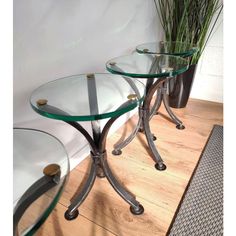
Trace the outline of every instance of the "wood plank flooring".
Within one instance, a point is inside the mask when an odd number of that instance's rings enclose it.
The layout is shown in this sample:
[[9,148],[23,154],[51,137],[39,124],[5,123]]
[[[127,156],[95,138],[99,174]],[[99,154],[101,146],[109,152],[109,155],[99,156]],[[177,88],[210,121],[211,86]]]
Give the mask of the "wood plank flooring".
[[88,173],[90,158],[86,159],[71,172],[70,179],[60,200],[53,212],[44,224],[36,234],[38,236],[106,236],[114,235],[121,236],[165,236],[169,226],[188,182],[191,176],[212,128],[214,124],[223,124],[223,104],[191,99],[185,109],[172,109],[184,123],[187,129],[181,130],[177,130],[174,124],[170,122],[165,118],[166,112],[162,106],[160,110],[160,114],[155,116],[151,122],[151,127],[157,138],[155,142],[164,161],[167,166],[166,170],[161,172],[156,170],[153,162],[148,153],[146,140],[143,134],[139,134],[123,151],[122,156],[112,156],[111,152],[113,146],[120,138],[123,133],[128,134],[136,121],[136,117],[132,118],[124,127],[110,137],[107,144],[108,158],[109,164],[121,183],[137,196],[137,200],[144,206],[145,210],[144,214],[139,216],[135,216],[130,213],[128,204],[126,204],[112,188],[106,179],[96,179],[95,185],[87,198],[79,209],[80,215],[76,220],[68,222],[64,218],[64,212],[76,190]]

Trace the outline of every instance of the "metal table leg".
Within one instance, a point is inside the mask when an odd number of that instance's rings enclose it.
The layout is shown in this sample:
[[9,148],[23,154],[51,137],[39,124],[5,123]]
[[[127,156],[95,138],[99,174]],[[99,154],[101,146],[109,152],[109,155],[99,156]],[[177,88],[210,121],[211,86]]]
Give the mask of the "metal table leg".
[[[113,155],[121,155],[122,151],[120,150],[122,149],[128,145],[136,136],[138,132],[142,132],[144,131],[143,126],[143,114],[142,109],[143,111],[142,105],[140,105],[139,110],[139,115],[138,122],[131,134],[124,140],[118,144],[114,145],[114,149],[112,152]],[[149,78],[147,81],[146,88],[146,93],[152,85],[154,81],[154,78],[152,79]],[[156,139],[156,138],[152,133],[152,138],[154,142]],[[161,106],[157,103],[155,107],[158,108],[157,106]],[[157,61],[155,61],[154,66],[156,62]],[[132,86],[134,87],[133,83]],[[127,82],[129,82],[128,79]],[[153,66],[152,68],[154,68]]]
[[[143,132],[142,112],[140,112],[142,110],[142,106],[139,107],[139,118],[138,122],[136,126],[130,135],[124,140],[118,144],[114,145],[114,149],[112,152],[113,155],[121,155],[122,151],[120,150],[122,149],[130,143],[136,136],[138,132]],[[151,61],[152,61],[152,66],[151,64],[149,73],[154,73],[157,67],[157,66],[159,59],[157,56],[151,55],[147,55],[149,56]],[[140,95],[138,90],[135,84],[129,77],[125,76],[122,77],[128,82],[139,98],[140,98]],[[146,92],[153,83],[154,79],[155,78],[149,78],[147,81],[146,88]],[[112,66],[115,70],[120,72],[123,73],[123,70],[120,68],[114,63]],[[153,134],[153,140],[156,140],[156,138]],[[159,105],[157,104],[156,104],[157,106]]]
[[68,209],[65,213],[65,218],[68,220],[72,220],[76,218],[79,214],[78,208],[83,202],[86,198],[93,186],[96,178],[97,168],[97,162],[96,164],[97,159],[92,157],[93,161],[91,165],[89,176],[81,191],[76,197],[68,208]]
[[157,112],[159,109],[161,105],[163,99],[162,88],[163,85],[161,84],[159,88],[158,87],[157,92],[155,102],[151,109],[150,110],[150,121],[154,115],[158,114],[158,112]]
[[103,170],[109,182],[117,193],[129,204],[130,204],[130,210],[133,214],[138,215],[143,213],[144,211],[144,209],[142,205],[136,200],[134,195],[124,188],[117,180],[114,176],[110,168],[106,159],[106,154],[105,152],[102,158],[101,157],[101,162]]
[[152,157],[156,164],[155,163],[155,167],[157,170],[161,170],[161,171],[166,169],[166,165],[164,164],[162,159],[153,141],[152,134],[150,128],[150,115],[151,117],[150,109],[150,105],[152,98],[154,94],[161,85],[162,87],[162,82],[163,84],[165,80],[164,78],[162,79],[160,78],[159,80],[155,81],[155,83],[150,86],[147,92],[147,94],[143,103],[142,112],[143,110],[143,119],[144,131],[150,148],[151,154],[152,152]]
[[182,122],[182,121],[178,119],[178,118],[173,112],[170,108],[168,100],[167,88],[168,84],[170,78],[167,78],[167,80],[161,86],[158,90],[159,92],[159,96],[156,97],[155,103],[151,109],[150,115],[150,119],[156,114],[158,114],[158,112],[157,112],[163,100],[163,103],[167,112],[172,120],[176,125],[176,128],[179,129],[184,129],[185,127]]
[[184,129],[185,127],[182,122],[182,121],[178,119],[178,117],[174,114],[170,108],[168,100],[167,90],[167,86],[169,81],[169,77],[168,80],[164,82],[164,86],[162,87],[163,101],[165,108],[172,120],[176,125],[176,128],[179,129]]
[[[79,214],[78,207],[81,205],[88,195],[93,186],[96,177],[102,177],[106,177],[114,189],[130,206],[130,210],[132,214],[139,215],[143,213],[144,209],[142,205],[135,199],[135,196],[125,189],[118,181],[114,176],[111,171],[107,162],[106,157],[106,141],[108,133],[110,128],[117,118],[119,118],[122,114],[112,118],[107,122],[102,131],[101,132],[99,124],[96,120],[91,122],[93,134],[93,137],[78,123],[74,121],[64,121],[69,124],[78,130],[87,140],[90,146],[91,152],[92,164],[90,170],[89,176],[80,193],[79,192],[70,205],[65,213],[65,218],[68,220],[72,220],[76,218]],[[41,106],[41,110],[58,114],[69,114],[55,107],[45,104],[47,105]],[[129,101],[125,102],[122,106],[126,107],[128,103],[133,103],[130,99]],[[99,168],[102,172],[102,176],[97,173]]]
[[114,146],[114,150],[112,152],[113,155],[121,155],[122,151],[120,150],[122,149],[128,145],[136,136],[140,129],[142,122],[142,109],[143,108],[139,107],[139,111],[138,122],[134,129],[127,139],[126,139],[120,143],[115,145]]
[[125,140],[114,147],[112,154],[117,155],[121,154],[121,149],[128,145],[134,138],[141,127],[142,127],[144,132],[145,132],[146,138],[152,154],[152,157],[156,164],[155,163],[155,168],[158,170],[164,170],[166,169],[166,165],[164,164],[162,159],[154,143],[155,137],[151,132],[149,123],[151,118],[153,115],[155,109],[159,109],[162,99],[163,94],[157,94],[157,98],[158,98],[155,103],[151,110],[150,108],[151,106],[150,104],[153,96],[156,91],[159,93],[161,92],[163,85],[166,79],[165,78],[161,78],[155,81],[149,79],[147,84],[146,87],[146,96],[142,105],[139,109],[139,118],[137,126],[135,128],[129,137]]
[[97,168],[101,168],[105,176],[114,189],[130,206],[130,211],[134,214],[138,215],[143,213],[144,209],[142,205],[136,200],[134,195],[129,193],[118,181],[114,176],[111,171],[108,165],[106,158],[106,141],[108,132],[110,128],[113,123],[119,116],[115,117],[116,118],[111,118],[106,124],[101,133],[100,129],[96,129],[92,121],[92,125],[94,137],[96,136],[96,139],[92,139],[85,129],[77,123],[72,127],[74,127],[83,134],[90,144],[91,150],[91,157],[93,161],[90,171],[89,177],[82,190],[77,196],[68,208],[65,214],[65,218],[68,220],[73,220],[79,215],[78,208],[82,203],[87,196],[91,189],[94,183],[94,181],[97,176]]
[[[159,154],[153,142],[154,141],[156,140],[156,137],[152,134],[151,133],[149,125],[147,123],[145,128],[143,120],[147,120],[147,112],[150,121],[154,115],[157,114],[163,100],[163,102],[166,110],[175,124],[176,124],[176,128],[180,129],[184,129],[185,127],[182,122],[172,111],[169,106],[167,92],[167,88],[168,80],[171,78],[167,78],[163,83],[163,78],[161,81],[154,92],[152,93],[151,98],[151,100],[156,90],[157,92],[156,99],[154,105],[151,107],[150,103],[152,102],[150,100],[148,107],[144,108],[143,106],[140,106],[139,111],[139,118],[138,122],[136,126],[130,135],[124,140],[121,143],[114,145],[114,149],[112,152],[113,155],[119,155],[122,153],[122,149],[128,145],[136,136],[139,131],[142,132],[146,130],[146,135],[149,146],[151,149],[153,153],[153,157],[156,163],[156,167],[158,170],[162,170],[166,169],[166,167],[163,163]],[[153,81],[152,81],[146,86],[147,94],[144,101],[144,104],[147,99],[148,93],[150,89],[153,85]],[[159,78],[155,83],[160,80]]]

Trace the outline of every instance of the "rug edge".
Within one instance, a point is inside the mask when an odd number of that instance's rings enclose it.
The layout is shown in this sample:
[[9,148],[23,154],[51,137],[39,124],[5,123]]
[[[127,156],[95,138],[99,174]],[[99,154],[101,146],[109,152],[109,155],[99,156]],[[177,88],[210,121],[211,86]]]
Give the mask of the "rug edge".
[[168,228],[166,235],[167,236],[169,235],[176,218],[179,212],[181,206],[186,195],[193,178],[198,167],[204,153],[211,137],[215,128],[218,126],[219,127],[223,127],[222,125],[214,124],[209,135],[208,136],[207,140],[204,146],[198,161],[193,171],[191,176],[185,189],[180,201],[176,210],[172,219],[171,223]]

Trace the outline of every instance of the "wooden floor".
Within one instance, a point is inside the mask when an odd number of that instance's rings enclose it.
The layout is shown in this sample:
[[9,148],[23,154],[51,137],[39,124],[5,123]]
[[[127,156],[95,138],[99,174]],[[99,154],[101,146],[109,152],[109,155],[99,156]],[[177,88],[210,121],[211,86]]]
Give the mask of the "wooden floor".
[[69,203],[71,198],[87,173],[89,158],[84,161],[75,169],[71,173],[69,181],[61,198],[55,209],[36,235],[41,236],[106,236],[114,235],[123,236],[159,236],[166,235],[167,231],[183,193],[199,158],[205,144],[214,124],[223,124],[223,108],[222,104],[191,99],[186,109],[173,109],[185,125],[187,129],[181,130],[177,130],[174,124],[168,121],[165,117],[166,111],[161,107],[161,114],[154,117],[151,123],[152,132],[156,134],[157,138],[155,142],[162,157],[167,166],[167,170],[162,172],[155,170],[153,161],[148,154],[146,141],[143,134],[139,134],[123,151],[122,156],[111,156],[112,146],[118,141],[123,133],[128,133],[132,125],[134,125],[135,118],[128,122],[124,128],[120,130],[109,138],[107,149],[109,155],[108,160],[112,169],[119,178],[120,182],[128,188],[133,193],[137,196],[137,200],[144,206],[145,210],[144,214],[139,216],[132,215],[129,210],[129,205],[124,202],[111,187],[106,179],[96,179],[95,184],[88,197],[79,209],[81,214],[76,220],[68,222],[64,218],[64,213]]

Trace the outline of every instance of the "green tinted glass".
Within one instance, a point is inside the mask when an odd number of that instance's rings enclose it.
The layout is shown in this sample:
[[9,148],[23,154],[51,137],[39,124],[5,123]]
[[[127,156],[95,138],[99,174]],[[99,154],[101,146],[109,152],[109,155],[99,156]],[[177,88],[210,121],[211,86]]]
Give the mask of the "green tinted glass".
[[32,235],[43,223],[51,212],[58,201],[59,197],[61,194],[69,172],[69,162],[66,150],[59,140],[51,135],[42,131],[31,129],[14,128],[13,133],[13,178],[14,182],[13,185],[13,196],[14,214],[19,205],[19,201],[28,189],[40,179],[44,176],[43,170],[49,165],[56,164],[60,167],[60,177],[56,185],[43,194],[28,207],[20,219],[18,226],[19,235]]
[[97,120],[121,115],[137,107],[143,99],[145,91],[145,86],[139,81],[134,79],[106,73],[107,74],[98,74],[78,75],[67,77],[50,82],[41,86],[33,92],[30,101],[32,108],[38,113],[47,117],[67,121],[86,121]]
[[141,54],[134,52],[133,54],[118,57],[110,60],[106,63],[106,67],[109,72],[116,74],[124,75],[136,78],[149,78],[168,77],[172,77],[182,73],[188,69],[188,61],[180,57],[174,56],[155,54]]
[[183,57],[187,57],[191,56],[198,51],[198,47],[194,45],[187,44],[187,43],[180,42],[158,41],[160,42],[155,42],[147,43],[139,45],[136,47],[136,51],[139,53],[156,54],[162,54],[179,56]]

